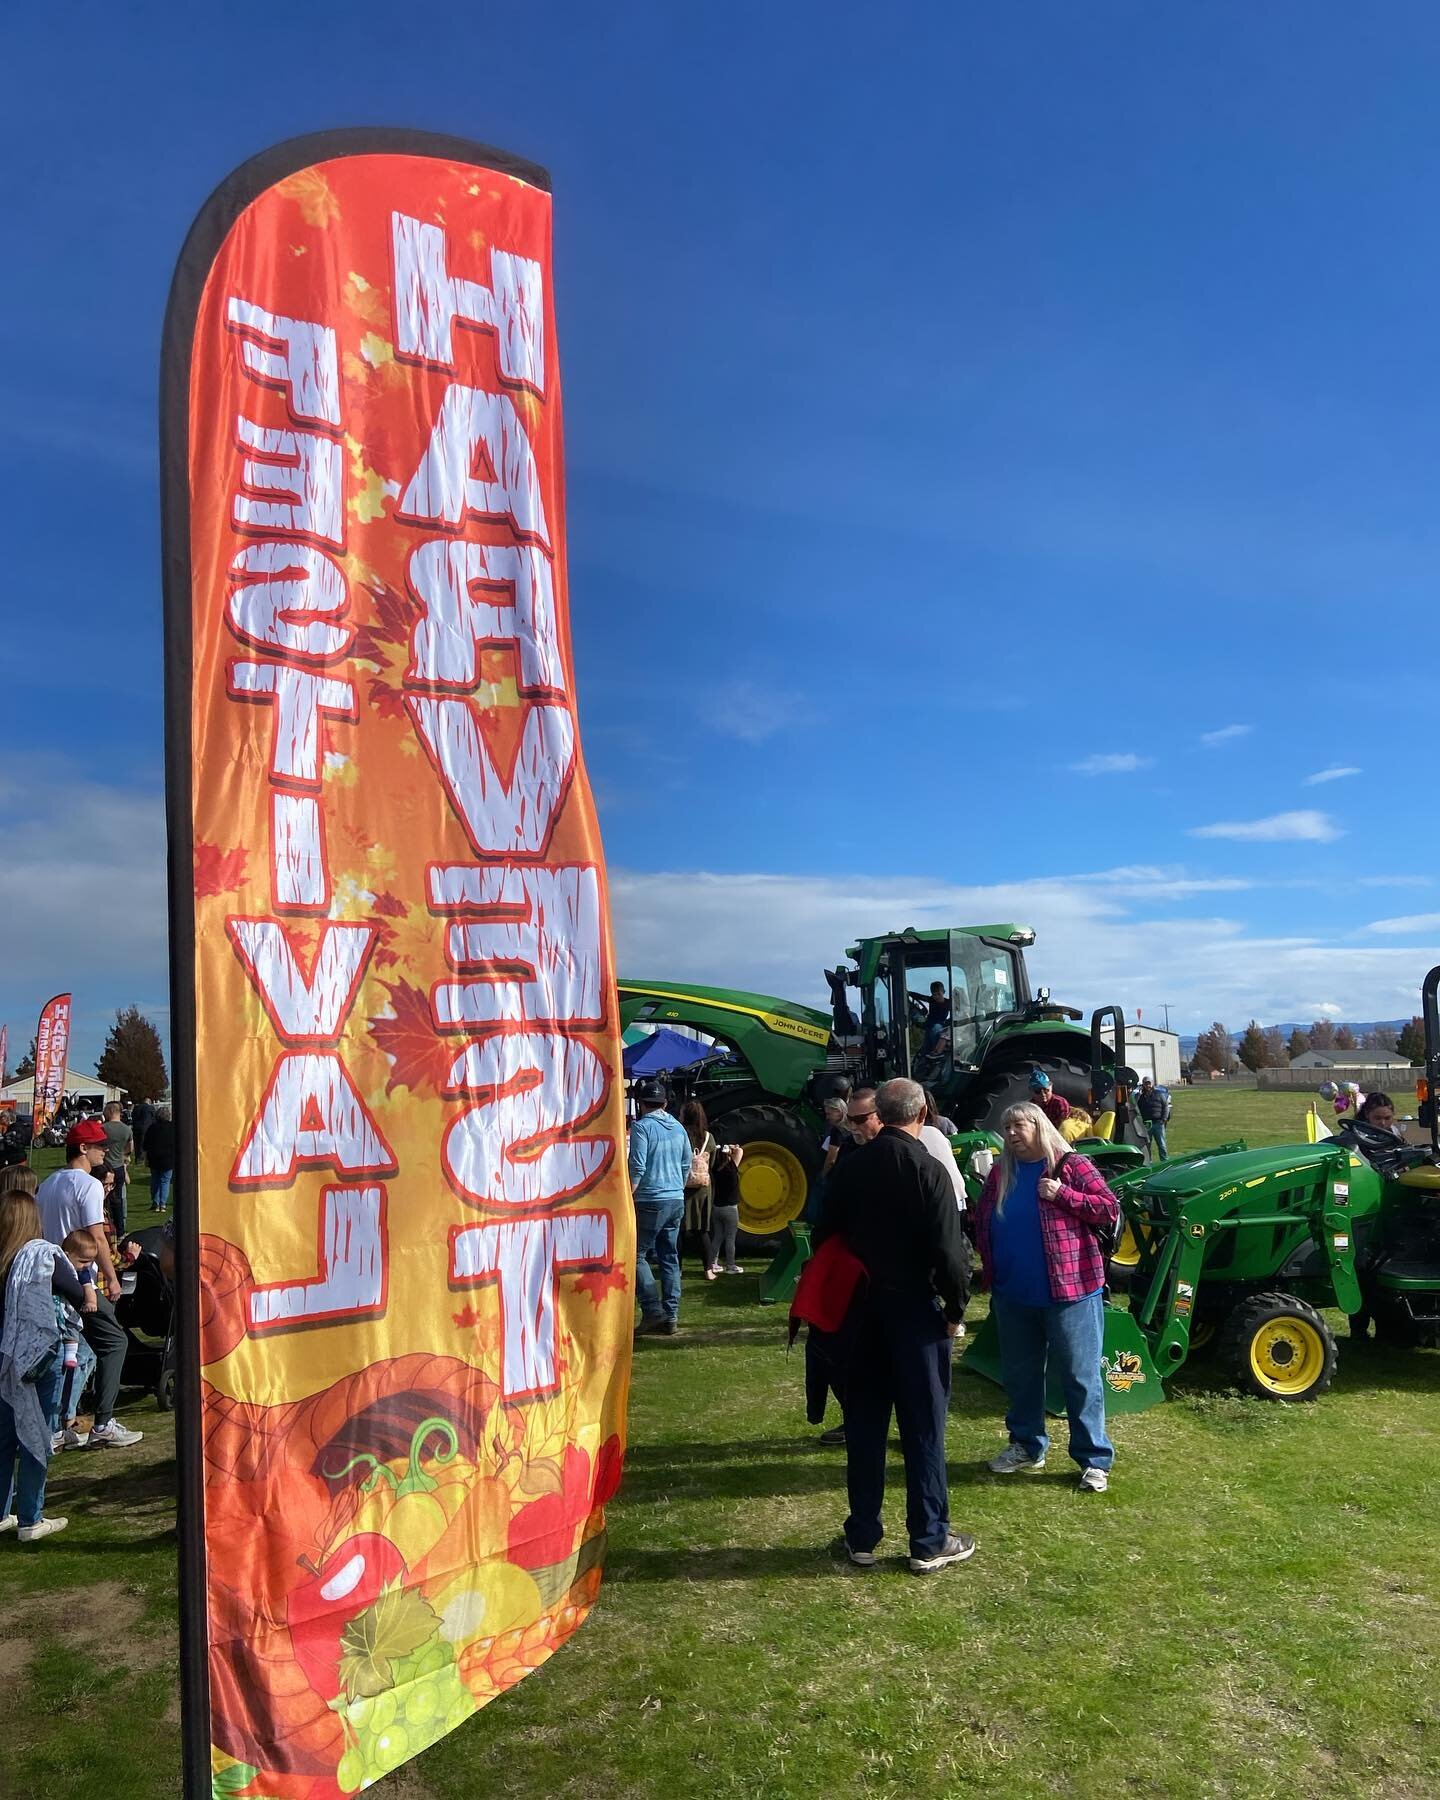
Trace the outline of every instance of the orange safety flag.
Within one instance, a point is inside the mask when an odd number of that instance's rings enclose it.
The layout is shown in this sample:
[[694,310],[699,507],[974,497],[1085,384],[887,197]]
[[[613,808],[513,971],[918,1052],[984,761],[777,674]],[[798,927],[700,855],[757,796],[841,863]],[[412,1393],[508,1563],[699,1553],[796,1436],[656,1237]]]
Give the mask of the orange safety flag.
[[625,1184],[620,1050],[602,849],[578,737],[567,593],[561,411],[547,175],[505,154],[426,133],[368,130],[325,134],[275,147],[231,175],[198,216],[177,267],[166,327],[163,381],[168,780],[178,1218],[185,1790],[318,1800],[354,1793],[430,1745],[549,1657],[587,1616],[601,1582],[606,1506],[621,1476],[632,1320],[633,1215]]
[[35,1039],[35,1061],[32,1096],[32,1143],[38,1143],[47,1126],[58,1110],[63,1094],[67,1065],[72,999],[70,992],[50,998],[40,1013]]

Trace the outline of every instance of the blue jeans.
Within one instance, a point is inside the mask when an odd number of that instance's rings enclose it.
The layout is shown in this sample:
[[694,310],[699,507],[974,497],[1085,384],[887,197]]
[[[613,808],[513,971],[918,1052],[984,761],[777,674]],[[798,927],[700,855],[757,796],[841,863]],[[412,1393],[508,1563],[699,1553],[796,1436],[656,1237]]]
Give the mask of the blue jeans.
[[994,1294],[991,1305],[999,1337],[1003,1381],[1010,1404],[1005,1420],[1011,1440],[1035,1459],[1043,1458],[1049,1443],[1045,1407],[1047,1360],[1052,1355],[1064,1396],[1069,1423],[1069,1455],[1082,1468],[1110,1469],[1115,1453],[1106,1433],[1104,1391],[1101,1366],[1104,1319],[1102,1293],[1079,1300],[1035,1308]]
[[[19,1443],[14,1412],[5,1401],[0,1400],[0,1489],[4,1490],[0,1504],[0,1517],[8,1517],[13,1507],[21,1526],[33,1526],[41,1519],[48,1462],[39,1462]],[[39,1400],[48,1422],[54,1414],[62,1371],[59,1350],[35,1385]],[[18,1479],[15,1472],[18,1457]]]
[[1163,1161],[1167,1158],[1166,1127],[1164,1121],[1155,1120],[1144,1121],[1157,1161]]
[[[681,1283],[679,1241],[684,1214],[683,1195],[670,1200],[636,1202],[636,1294],[645,1320],[650,1321],[663,1317],[675,1322],[678,1316]],[[653,1248],[659,1268],[659,1289],[646,1257]]]
[[173,1174],[172,1169],[155,1172],[152,1176],[152,1207],[162,1210],[168,1205]]
[[941,1316],[926,1296],[874,1293],[862,1302],[851,1354],[843,1376],[849,1513],[843,1532],[850,1549],[872,1552],[881,1540],[887,1445],[892,1411],[896,1417],[904,1462],[907,1498],[906,1520],[911,1556],[926,1557],[942,1551],[950,1531],[945,1443],[945,1428],[951,1377],[951,1345]]

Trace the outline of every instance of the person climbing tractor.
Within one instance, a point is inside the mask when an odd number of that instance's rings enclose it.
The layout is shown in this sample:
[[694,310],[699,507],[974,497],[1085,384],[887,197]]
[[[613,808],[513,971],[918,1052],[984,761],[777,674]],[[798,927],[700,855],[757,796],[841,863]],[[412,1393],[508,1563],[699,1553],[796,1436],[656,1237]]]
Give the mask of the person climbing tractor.
[[1171,1098],[1168,1088],[1156,1084],[1149,1075],[1142,1077],[1136,1098],[1136,1110],[1146,1130],[1154,1160],[1161,1163],[1167,1158],[1166,1128],[1171,1116]]

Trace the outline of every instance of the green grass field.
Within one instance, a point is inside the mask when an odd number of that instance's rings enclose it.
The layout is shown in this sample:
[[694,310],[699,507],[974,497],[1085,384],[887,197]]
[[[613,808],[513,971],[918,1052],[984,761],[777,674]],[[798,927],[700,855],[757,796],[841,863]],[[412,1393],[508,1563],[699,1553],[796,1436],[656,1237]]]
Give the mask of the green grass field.
[[[950,1796],[974,1792],[1145,1796],[1430,1796],[1440,1792],[1440,1721],[1435,1704],[1440,1646],[1440,1355],[1343,1347],[1336,1386],[1317,1406],[1286,1409],[1238,1397],[1199,1359],[1175,1382],[1169,1404],[1113,1424],[1120,1459],[1109,1495],[1079,1497],[1062,1453],[1044,1478],[1000,1483],[978,1467],[1003,1442],[1000,1390],[957,1372],[949,1436],[953,1516],[981,1545],[970,1565],[922,1582],[891,1561],[868,1575],[842,1568],[825,1551],[844,1514],[843,1453],[820,1448],[803,1417],[800,1356],[786,1357],[783,1317],[755,1306],[749,1277],[687,1287],[681,1337],[638,1346],[626,1482],[612,1510],[608,1580],[590,1622],[552,1662],[378,1791],[406,1800],[470,1800],[470,1796]],[[6,1677],[0,1791],[9,1800],[172,1800],[177,1794],[172,1428],[147,1399],[125,1413],[148,1437],[136,1452],[62,1456],[52,1467],[51,1508],[72,1516],[70,1532],[31,1551],[0,1540],[0,1672]],[[1245,1134],[1255,1143],[1298,1137],[1304,1096],[1178,1090],[1172,1139],[1178,1149]],[[886,1549],[902,1550],[903,1496],[895,1457]]]

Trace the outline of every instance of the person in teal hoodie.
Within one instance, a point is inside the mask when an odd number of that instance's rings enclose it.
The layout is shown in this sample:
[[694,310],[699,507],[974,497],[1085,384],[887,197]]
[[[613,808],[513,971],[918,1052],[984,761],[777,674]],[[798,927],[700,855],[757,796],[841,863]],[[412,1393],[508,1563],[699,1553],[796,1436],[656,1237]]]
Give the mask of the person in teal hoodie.
[[[666,1087],[658,1078],[645,1078],[633,1089],[639,1115],[630,1128],[627,1157],[630,1185],[636,1213],[636,1266],[635,1289],[642,1316],[635,1335],[672,1335],[677,1332],[681,1282],[679,1241],[684,1215],[684,1188],[691,1166],[692,1146],[686,1129],[666,1109]],[[653,1249],[659,1270],[658,1286],[647,1259]]]

